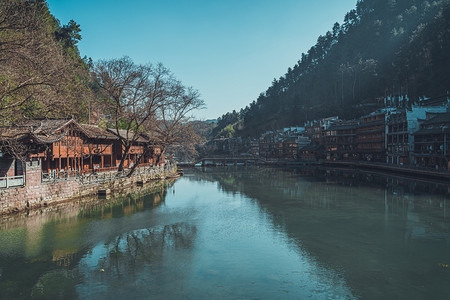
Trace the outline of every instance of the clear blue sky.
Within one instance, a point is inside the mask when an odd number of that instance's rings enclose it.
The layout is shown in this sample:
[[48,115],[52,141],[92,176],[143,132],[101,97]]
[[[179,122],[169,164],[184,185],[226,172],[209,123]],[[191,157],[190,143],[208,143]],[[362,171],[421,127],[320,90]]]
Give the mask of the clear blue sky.
[[90,57],[95,61],[101,59],[118,58],[128,54],[136,63],[161,62],[173,72],[185,85],[192,86],[200,92],[208,108],[195,114],[200,119],[216,118],[229,111],[241,109],[254,100],[271,85],[272,80],[285,74],[288,67],[293,67],[300,58],[302,52],[306,52],[317,40],[318,36],[331,29],[335,22],[342,23],[345,13],[354,8],[357,0],[126,0],[48,0],[50,12],[64,24],[72,19],[82,26],[82,39],[79,44],[81,55]]

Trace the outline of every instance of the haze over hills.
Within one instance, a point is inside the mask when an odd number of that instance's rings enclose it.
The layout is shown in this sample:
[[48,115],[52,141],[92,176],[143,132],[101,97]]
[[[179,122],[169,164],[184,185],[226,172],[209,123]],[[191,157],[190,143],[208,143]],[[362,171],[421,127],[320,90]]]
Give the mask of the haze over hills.
[[255,135],[269,129],[300,125],[309,120],[336,115],[345,119],[351,119],[368,113],[383,105],[383,99],[387,96],[408,96],[407,106],[425,97],[433,98],[447,95],[450,87],[450,77],[448,73],[450,66],[450,0],[429,1],[409,0],[362,0],[357,2],[356,8],[347,13],[343,24],[336,23],[331,30],[318,37],[317,43],[301,56],[297,64],[287,70],[286,74],[274,80],[271,86],[254,101],[238,112],[233,111],[220,117],[213,133],[217,136],[228,136],[236,134],[244,136]]

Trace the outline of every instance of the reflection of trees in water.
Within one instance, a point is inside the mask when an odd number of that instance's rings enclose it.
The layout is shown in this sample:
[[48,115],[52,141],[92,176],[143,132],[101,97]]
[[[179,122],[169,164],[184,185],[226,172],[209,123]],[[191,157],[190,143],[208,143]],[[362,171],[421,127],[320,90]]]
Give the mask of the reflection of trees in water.
[[167,190],[173,186],[174,182],[166,182],[168,183],[158,185],[150,190],[139,190],[131,194],[110,199],[94,205],[83,207],[78,214],[78,218],[94,218],[99,217],[104,218],[119,217],[131,215],[135,213],[158,205],[164,201],[167,193]]
[[332,202],[323,200],[334,200],[336,192],[347,193],[353,193],[361,187],[370,189],[382,198],[386,196],[409,200],[416,195],[414,202],[420,201],[423,205],[438,207],[443,206],[442,202],[450,196],[450,188],[448,184],[430,181],[426,181],[384,174],[352,169],[331,169],[322,167],[298,168],[283,168],[248,167],[244,168],[220,168],[192,169],[196,175],[190,179],[202,181],[218,182],[222,191],[229,193],[243,193],[250,197],[259,199],[261,190],[254,190],[253,186],[265,186],[282,198],[296,198],[317,195],[325,206],[332,204]]
[[118,275],[135,273],[137,268],[138,269],[148,265],[152,265],[160,263],[167,251],[176,250],[191,249],[194,243],[197,232],[196,226],[186,223],[172,224],[134,231],[117,237],[110,243],[106,245],[107,250],[107,254],[104,260],[100,261],[99,268],[109,271]]
[[[316,168],[315,170],[258,168],[226,169],[216,168],[192,171],[204,181],[218,182],[219,189],[232,193],[241,193],[252,199],[262,208],[277,229],[281,228],[292,239],[293,243],[327,266],[345,269],[347,282],[361,298],[373,298],[378,292],[374,288],[384,291],[392,298],[409,298],[420,297],[418,292],[431,295],[448,293],[448,274],[438,270],[438,263],[448,261],[448,246],[450,242],[448,210],[449,185],[436,182],[427,182],[396,176],[352,170]],[[421,287],[415,290],[406,279],[417,278],[410,281]],[[403,294],[395,294],[396,289],[401,290]],[[440,271],[439,276],[435,276],[434,271]],[[374,282],[370,286],[367,282]]]
[[[52,295],[56,293],[67,296],[67,293],[62,293],[62,287],[72,295],[74,288],[68,289],[68,285],[77,283],[70,269],[77,265],[93,244],[104,238],[107,233],[111,234],[111,229],[105,226],[105,234],[87,231],[89,223],[92,219],[103,219],[127,217],[137,212],[152,208],[156,205],[163,203],[168,189],[174,182],[165,184],[161,183],[153,184],[151,189],[145,189],[137,188],[137,192],[120,197],[100,200],[94,199],[70,202],[66,205],[54,206],[40,214],[33,214],[26,218],[21,215],[12,218],[8,221],[2,220],[0,227],[3,231],[0,237],[0,299],[29,299],[31,294],[35,297],[53,299]],[[167,240],[173,240],[180,244],[181,236],[176,239],[169,236],[175,236],[176,227],[167,229],[165,235]],[[139,222],[131,229],[141,228],[145,227]],[[133,237],[131,234],[128,238],[131,247],[133,244]],[[115,234],[121,234],[129,228],[122,228]],[[136,231],[131,233],[137,235]],[[186,234],[183,238],[190,235]]]

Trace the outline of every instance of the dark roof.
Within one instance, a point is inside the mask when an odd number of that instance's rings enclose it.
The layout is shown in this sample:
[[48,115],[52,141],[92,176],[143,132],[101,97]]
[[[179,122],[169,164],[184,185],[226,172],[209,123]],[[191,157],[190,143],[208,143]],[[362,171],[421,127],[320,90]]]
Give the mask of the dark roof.
[[323,145],[315,143],[316,144],[311,144],[301,148],[301,149],[298,150],[302,151],[324,151],[324,149],[325,149]]
[[0,140],[6,141],[11,140],[19,140],[25,137],[30,134],[30,131],[29,127],[19,126],[6,126],[4,127],[0,127]]
[[428,135],[444,133],[450,133],[450,128],[444,127],[434,127],[432,128],[423,128],[413,133],[412,135]]
[[36,134],[40,134],[43,132],[46,134],[53,134],[57,131],[61,129],[74,121],[73,119],[44,119],[42,120],[26,120],[16,125],[19,126],[24,126],[29,128],[31,132],[35,133]]
[[95,125],[82,124],[78,124],[78,125],[81,129],[89,138],[106,139],[112,139],[117,140],[117,136],[109,131],[105,129],[103,129]]
[[450,123],[450,113],[439,113],[441,114],[437,114],[433,117],[427,120],[424,120],[421,125],[441,124],[442,123]]
[[[123,129],[119,129],[119,130],[111,128],[106,129],[111,133],[117,136],[117,132],[118,132],[120,137],[126,140],[130,140],[133,139],[134,135],[134,132],[125,130]],[[139,142],[146,143],[149,141],[141,135],[140,134],[138,138],[137,136],[136,142]]]
[[41,144],[52,143],[59,140],[67,134],[67,132],[52,134],[45,134],[42,130],[40,135],[33,132],[30,127],[24,126],[9,126],[0,128],[0,140],[5,141],[20,140],[29,137],[33,138],[36,142]]
[[355,123],[351,123],[353,124],[334,124],[330,126],[327,130],[343,130],[354,129],[359,125]]
[[31,135],[36,142],[43,144],[47,144],[55,142],[59,140],[67,135],[67,131],[64,132],[59,134],[47,135],[37,135],[32,133]]

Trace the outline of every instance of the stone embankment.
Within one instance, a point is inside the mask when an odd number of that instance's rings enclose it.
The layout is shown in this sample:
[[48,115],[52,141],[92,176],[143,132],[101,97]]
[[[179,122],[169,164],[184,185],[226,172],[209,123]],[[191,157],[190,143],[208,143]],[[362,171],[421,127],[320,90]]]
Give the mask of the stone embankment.
[[391,165],[382,163],[378,163],[350,161],[334,162],[326,161],[321,164],[325,166],[338,167],[348,167],[361,169],[366,170],[399,174],[416,177],[438,180],[446,180],[446,181],[450,179],[450,172],[446,170],[437,170],[425,169],[417,167]]
[[117,191],[136,186],[139,181],[140,184],[152,181],[161,180],[176,174],[176,166],[172,165],[164,167],[153,168],[150,172],[142,172],[138,169],[132,177],[121,177],[115,178],[111,175],[109,180],[101,181],[84,180],[81,178],[74,178],[70,180],[66,180],[50,182],[43,182],[40,167],[31,165],[27,167],[25,186],[6,189],[0,189],[0,215],[8,214],[52,205],[88,196],[97,195],[99,190],[108,190],[112,192]]

